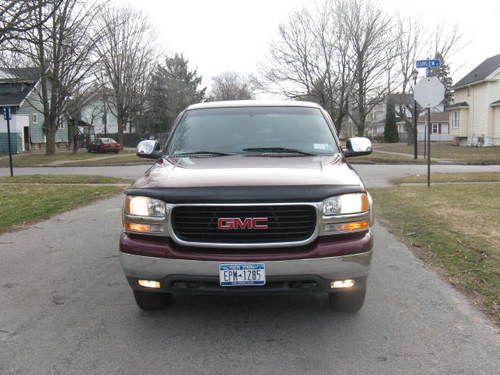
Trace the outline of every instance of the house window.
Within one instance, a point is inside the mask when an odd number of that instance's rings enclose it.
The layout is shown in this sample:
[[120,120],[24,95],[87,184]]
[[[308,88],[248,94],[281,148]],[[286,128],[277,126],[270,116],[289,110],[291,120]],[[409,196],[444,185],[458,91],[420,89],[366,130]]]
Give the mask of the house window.
[[438,133],[438,124],[434,123],[432,125],[432,133],[434,134]]
[[57,122],[57,128],[60,129],[64,129],[64,123],[60,117]]
[[38,124],[38,114],[32,114],[32,123],[34,124]]
[[452,128],[454,129],[458,129],[460,127],[459,120],[459,111],[456,111],[452,112]]

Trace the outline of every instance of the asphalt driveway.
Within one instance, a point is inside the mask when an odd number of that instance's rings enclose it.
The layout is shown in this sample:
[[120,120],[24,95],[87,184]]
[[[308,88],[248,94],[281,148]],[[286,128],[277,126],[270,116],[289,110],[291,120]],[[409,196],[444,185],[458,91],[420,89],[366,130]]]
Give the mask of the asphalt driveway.
[[494,374],[500,367],[498,331],[456,291],[414,257],[411,252],[382,227],[375,226],[375,253],[366,304],[359,314],[351,316],[332,312],[325,308],[325,299],[310,296],[236,297],[225,296],[214,298],[197,296],[177,298],[170,310],[147,314],[138,309],[119,266],[117,244],[120,227],[121,196],[66,213],[35,225],[28,229],[0,235],[0,374],[329,374]]

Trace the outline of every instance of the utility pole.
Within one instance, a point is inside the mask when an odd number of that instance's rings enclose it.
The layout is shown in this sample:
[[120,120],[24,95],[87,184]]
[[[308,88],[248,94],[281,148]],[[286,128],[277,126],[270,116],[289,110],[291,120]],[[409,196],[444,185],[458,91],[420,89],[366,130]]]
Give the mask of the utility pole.
[[418,157],[418,124],[417,122],[418,118],[417,103],[415,99],[414,102],[414,159],[417,159]]
[[[414,121],[414,159],[416,160],[418,157],[418,124],[417,120],[418,120],[417,102],[415,98],[414,99],[414,111],[413,115]],[[412,73],[414,84],[413,88],[415,88],[416,83],[418,76],[418,70],[414,69]]]
[[102,90],[102,94],[103,110],[103,115],[102,119],[104,127],[104,136],[107,137],[107,103],[106,88],[103,84]]
[[11,140],[10,121],[12,117],[11,107],[4,107],[3,109],[4,119],[6,120],[7,124],[8,145],[9,161],[10,172],[10,176],[12,177],[14,176],[13,172],[12,151]]
[[431,156],[430,137],[432,128],[431,125],[431,114],[430,107],[428,107],[427,110],[427,186],[430,187],[430,171],[431,165],[430,167],[431,161]]
[[425,160],[427,157],[427,140],[428,128],[425,124],[424,126],[424,155],[423,155]]

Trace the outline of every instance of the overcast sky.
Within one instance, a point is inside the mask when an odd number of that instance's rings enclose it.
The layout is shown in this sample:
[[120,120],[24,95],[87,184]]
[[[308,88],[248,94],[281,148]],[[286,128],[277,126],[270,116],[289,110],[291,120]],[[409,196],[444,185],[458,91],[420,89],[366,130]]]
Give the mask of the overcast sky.
[[[264,59],[272,39],[276,36],[278,25],[286,20],[289,13],[304,6],[313,8],[315,0],[130,0],[129,4],[144,11],[158,31],[158,43],[167,53],[182,52],[203,76],[205,85],[210,83],[210,77],[223,71],[230,70],[247,73],[255,73],[259,62]],[[452,73],[455,82],[471,69],[486,58],[500,53],[500,0],[476,0],[472,1],[448,0],[379,0],[380,5],[390,13],[399,12],[402,16],[411,15],[419,19],[424,27],[434,29],[435,25],[444,22],[449,25],[459,24],[467,45],[453,59]]]

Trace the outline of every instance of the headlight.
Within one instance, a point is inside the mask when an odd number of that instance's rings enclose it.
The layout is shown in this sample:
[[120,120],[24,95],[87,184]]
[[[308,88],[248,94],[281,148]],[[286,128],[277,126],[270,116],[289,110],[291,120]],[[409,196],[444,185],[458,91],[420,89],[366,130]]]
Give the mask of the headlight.
[[353,193],[351,194],[345,194],[329,198],[323,201],[323,213],[321,221],[320,236],[325,236],[345,233],[362,232],[369,230],[372,221],[371,217],[372,213],[371,209],[370,196],[366,193]]
[[129,215],[148,217],[164,218],[166,214],[166,207],[165,202],[160,200],[148,197],[140,196],[127,196],[125,200],[125,213]]
[[160,236],[167,236],[167,220],[166,222],[167,211],[165,202],[153,198],[141,196],[127,196],[125,200],[123,222],[125,232],[129,233],[144,234],[148,234]]
[[360,213],[365,212],[369,210],[369,202],[368,197],[366,193],[355,193],[351,194],[346,194],[332,197],[327,199],[323,201],[323,216],[330,216],[352,214]]

